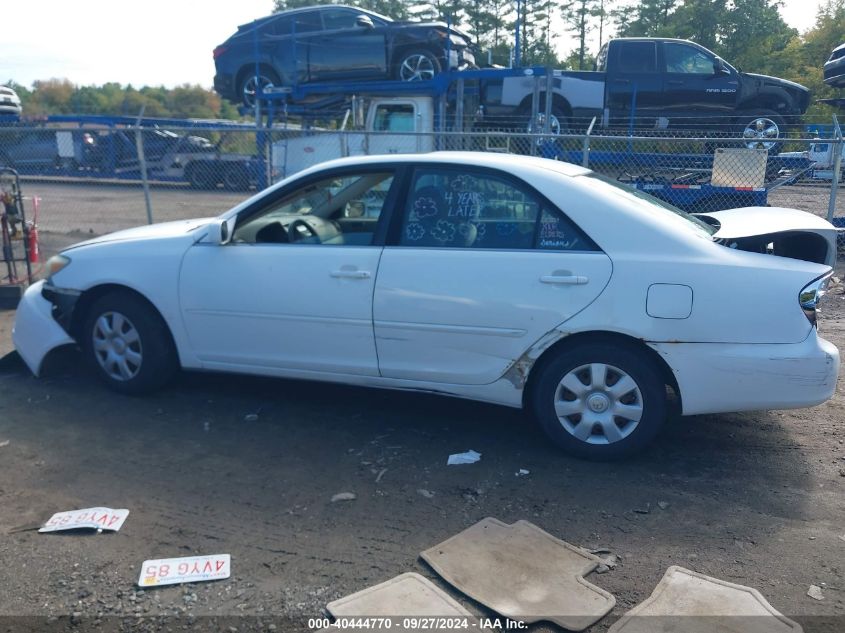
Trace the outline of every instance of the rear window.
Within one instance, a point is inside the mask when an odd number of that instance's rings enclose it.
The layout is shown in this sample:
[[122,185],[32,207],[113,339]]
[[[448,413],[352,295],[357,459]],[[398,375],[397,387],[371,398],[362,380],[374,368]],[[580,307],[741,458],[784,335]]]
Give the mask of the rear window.
[[403,132],[415,132],[415,109],[413,104],[390,104],[388,105],[379,105],[376,111],[374,123],[374,131],[380,131]]
[[647,212],[666,215],[670,214],[687,222],[690,228],[704,233],[709,237],[715,233],[717,229],[698,218],[677,207],[627,185],[597,173],[591,173],[584,176],[596,181],[596,187],[600,188],[609,187],[613,189],[614,193],[637,203],[640,208]]
[[319,13],[314,11],[298,13],[289,16],[285,16],[273,21],[270,32],[274,35],[282,36],[297,33],[311,32],[321,30],[322,26]]

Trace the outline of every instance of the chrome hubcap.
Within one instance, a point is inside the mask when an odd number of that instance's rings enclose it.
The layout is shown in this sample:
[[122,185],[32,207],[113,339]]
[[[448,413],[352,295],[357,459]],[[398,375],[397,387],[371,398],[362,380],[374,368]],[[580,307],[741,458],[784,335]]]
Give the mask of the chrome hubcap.
[[431,59],[426,56],[421,54],[408,56],[402,63],[400,67],[400,76],[403,81],[416,81],[429,80],[433,79],[435,72],[434,64]]
[[743,133],[743,138],[747,140],[746,147],[750,149],[770,149],[776,144],[775,142],[780,136],[780,131],[777,123],[770,119],[765,117],[760,117],[751,121],[746,127]]
[[579,440],[591,444],[610,444],[627,438],[638,426],[643,412],[642,394],[636,383],[627,373],[611,365],[600,363],[592,363],[570,370],[560,382],[555,393],[555,411],[563,428]]
[[105,312],[97,319],[94,326],[92,338],[95,358],[100,366],[110,378],[119,381],[127,381],[137,376],[142,364],[142,350],[140,336],[136,328],[128,318],[117,312]]

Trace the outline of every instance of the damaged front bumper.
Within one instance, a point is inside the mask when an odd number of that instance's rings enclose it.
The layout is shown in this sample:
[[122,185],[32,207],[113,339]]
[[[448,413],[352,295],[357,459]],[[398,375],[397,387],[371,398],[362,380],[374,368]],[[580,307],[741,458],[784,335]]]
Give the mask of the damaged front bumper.
[[60,291],[40,280],[28,288],[18,306],[12,333],[13,342],[17,351],[34,375],[39,375],[43,361],[49,352],[60,346],[75,343],[64,327],[69,328],[73,307],[79,294],[72,291]]
[[820,337],[814,328],[803,342],[791,344],[649,343],[661,355],[673,371],[681,393],[683,415],[761,410],[803,408],[817,405],[831,399],[836,387],[840,361],[839,352],[833,344]]

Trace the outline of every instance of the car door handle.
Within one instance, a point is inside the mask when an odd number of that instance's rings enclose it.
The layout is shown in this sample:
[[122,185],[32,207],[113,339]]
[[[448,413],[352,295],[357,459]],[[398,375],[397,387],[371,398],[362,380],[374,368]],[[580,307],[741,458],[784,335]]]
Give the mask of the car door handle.
[[361,279],[366,279],[370,278],[371,274],[369,271],[353,270],[340,269],[340,270],[331,271],[330,276],[334,278]]
[[615,83],[624,84],[629,84],[631,83],[629,79],[618,78],[614,80]]
[[540,281],[543,283],[559,285],[583,285],[588,283],[588,278],[584,276],[566,275],[544,275],[540,277]]
[[667,80],[667,84],[672,85],[683,85],[685,82],[682,80]]

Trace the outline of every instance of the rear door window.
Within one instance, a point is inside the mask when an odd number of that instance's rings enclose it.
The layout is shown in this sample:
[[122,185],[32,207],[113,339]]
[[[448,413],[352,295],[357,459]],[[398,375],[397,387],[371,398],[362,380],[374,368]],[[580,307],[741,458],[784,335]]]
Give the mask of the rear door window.
[[488,172],[460,170],[438,167],[417,169],[414,174],[404,214],[399,245],[413,247],[440,247],[511,250],[561,250],[580,251],[597,250],[595,244],[587,237],[561,212],[550,205],[526,185]]
[[657,72],[656,49],[656,43],[652,42],[635,42],[619,42],[617,49],[617,61],[616,66],[620,72],[634,73],[647,72]]

